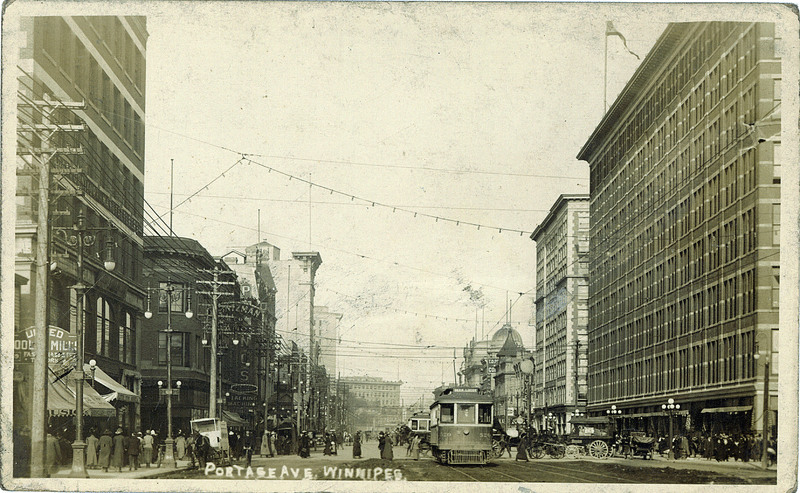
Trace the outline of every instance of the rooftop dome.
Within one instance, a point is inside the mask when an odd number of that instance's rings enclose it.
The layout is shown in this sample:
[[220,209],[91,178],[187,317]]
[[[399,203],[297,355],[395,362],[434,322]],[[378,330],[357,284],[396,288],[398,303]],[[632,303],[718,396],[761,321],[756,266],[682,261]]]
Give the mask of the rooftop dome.
[[491,337],[491,348],[496,352],[503,346],[507,338],[510,336],[513,342],[519,347],[523,347],[523,343],[522,338],[518,332],[509,324],[505,324]]

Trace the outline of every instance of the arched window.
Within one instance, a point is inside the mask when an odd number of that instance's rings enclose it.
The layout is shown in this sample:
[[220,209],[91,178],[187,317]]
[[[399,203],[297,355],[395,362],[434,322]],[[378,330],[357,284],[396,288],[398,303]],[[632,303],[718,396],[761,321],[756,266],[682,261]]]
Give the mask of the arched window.
[[96,304],[96,353],[105,356],[109,355],[111,323],[111,308],[109,303],[102,297],[98,297]]

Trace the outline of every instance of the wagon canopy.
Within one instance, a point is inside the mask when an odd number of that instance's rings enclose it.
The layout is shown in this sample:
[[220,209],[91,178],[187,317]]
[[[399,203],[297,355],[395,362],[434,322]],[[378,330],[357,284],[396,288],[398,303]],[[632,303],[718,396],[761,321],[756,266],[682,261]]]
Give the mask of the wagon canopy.
[[569,421],[574,425],[587,425],[608,424],[610,421],[607,416],[594,416],[588,417],[585,416],[581,417],[574,417]]

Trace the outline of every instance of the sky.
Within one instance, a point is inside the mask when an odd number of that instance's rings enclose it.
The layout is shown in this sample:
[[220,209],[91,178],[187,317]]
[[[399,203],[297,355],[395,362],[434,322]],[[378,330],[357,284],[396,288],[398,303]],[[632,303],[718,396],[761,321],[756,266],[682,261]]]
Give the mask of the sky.
[[[647,13],[565,5],[497,4],[280,4],[196,5],[177,18],[173,10],[148,16],[145,198],[159,214],[169,211],[170,161],[174,159],[174,232],[198,240],[214,255],[257,242],[259,237],[286,252],[316,250],[321,256],[315,303],[342,313],[339,370],[343,376],[366,374],[404,382],[403,399],[409,403],[444,381],[453,381],[453,359],[474,336],[490,335],[508,319],[531,345],[535,279],[535,244],[529,236],[561,193],[588,193],[588,166],[574,157],[602,117],[605,22],[610,19],[626,37],[629,48],[643,58],[667,23],[649,21]],[[640,63],[616,37],[608,38],[608,105]]]

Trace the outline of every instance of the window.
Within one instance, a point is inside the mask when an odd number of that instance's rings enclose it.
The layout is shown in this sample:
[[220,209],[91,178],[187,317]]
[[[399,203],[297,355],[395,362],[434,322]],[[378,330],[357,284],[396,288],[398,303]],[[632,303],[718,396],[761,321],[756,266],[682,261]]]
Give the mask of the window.
[[412,431],[416,431],[419,429],[418,420],[411,420],[411,429]]
[[440,404],[441,414],[441,423],[454,423],[454,404]]
[[474,424],[476,419],[475,409],[476,410],[475,404],[458,404],[458,412],[457,423],[462,424]]
[[[189,333],[173,332],[171,335],[171,343],[170,354],[173,366],[189,366]],[[167,354],[167,333],[161,331],[158,338],[158,365],[166,365],[167,359],[166,352]]]
[[111,309],[109,303],[99,296],[96,303],[96,345],[95,352],[100,355],[107,356],[109,355],[111,320]]

